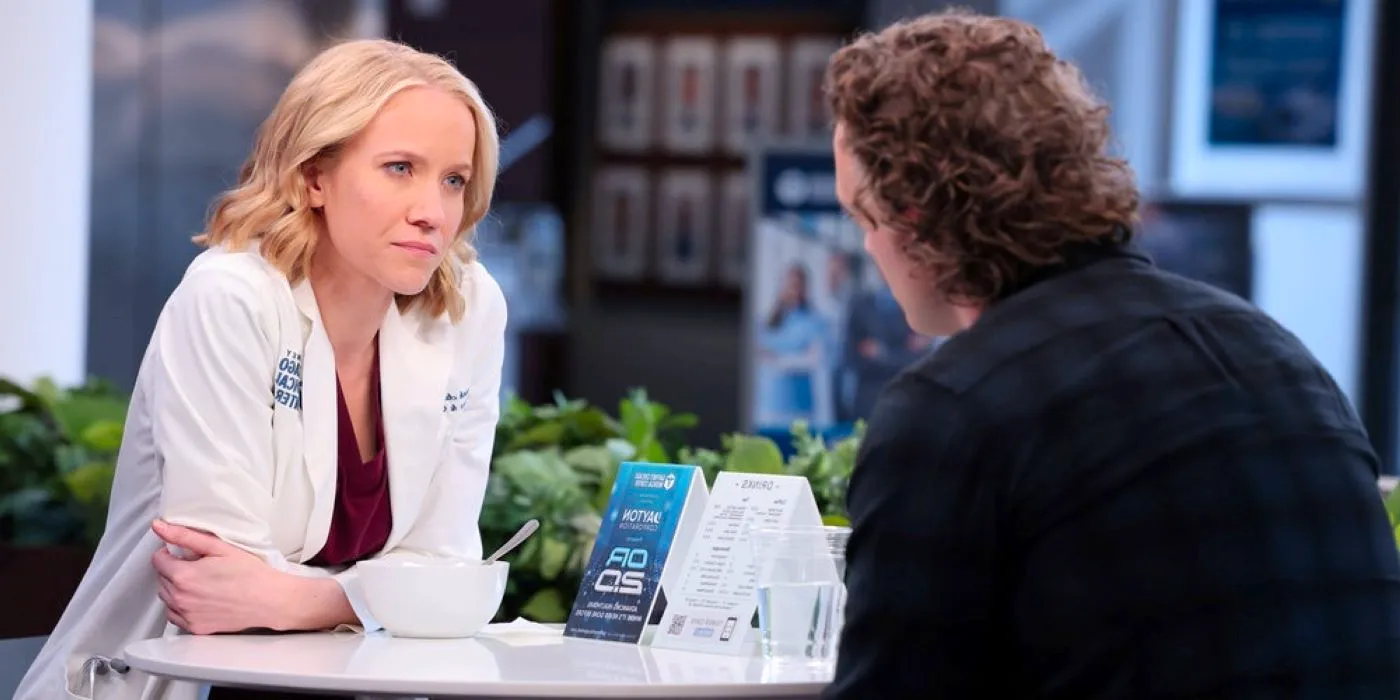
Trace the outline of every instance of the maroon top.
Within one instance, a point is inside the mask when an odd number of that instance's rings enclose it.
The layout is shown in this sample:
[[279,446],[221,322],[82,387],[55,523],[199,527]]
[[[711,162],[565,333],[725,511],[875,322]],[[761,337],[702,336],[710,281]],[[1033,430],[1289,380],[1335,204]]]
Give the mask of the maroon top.
[[[376,399],[373,413],[378,449],[368,462],[362,461],[353,425],[340,383],[337,376],[338,424],[338,472],[336,498],[329,533],[323,549],[307,563],[316,566],[333,566],[349,564],[371,556],[380,551],[387,541],[392,524],[382,412]],[[371,377],[374,397],[379,398],[379,362],[376,354]]]

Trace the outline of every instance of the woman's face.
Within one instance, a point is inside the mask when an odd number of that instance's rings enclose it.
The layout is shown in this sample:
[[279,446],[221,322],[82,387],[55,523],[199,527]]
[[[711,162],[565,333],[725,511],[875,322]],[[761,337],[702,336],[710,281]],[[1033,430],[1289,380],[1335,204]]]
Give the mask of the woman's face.
[[329,163],[319,164],[308,175],[310,202],[322,211],[330,245],[317,250],[335,256],[335,270],[352,270],[396,294],[413,295],[423,290],[442,261],[461,226],[465,206],[464,191],[470,177],[476,142],[476,126],[470,110],[459,98],[433,88],[411,88],[394,95],[361,133],[349,141]]
[[803,300],[805,289],[805,277],[801,271],[793,269],[788,271],[785,277],[782,296],[782,300],[785,306],[796,306]]

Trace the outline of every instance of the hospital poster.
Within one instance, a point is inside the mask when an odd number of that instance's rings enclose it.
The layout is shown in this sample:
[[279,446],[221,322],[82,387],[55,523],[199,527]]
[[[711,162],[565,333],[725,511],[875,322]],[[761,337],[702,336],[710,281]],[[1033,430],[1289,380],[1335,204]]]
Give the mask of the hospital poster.
[[861,230],[842,210],[837,200],[831,148],[767,147],[754,153],[750,171],[754,176],[754,207],[745,316],[745,373],[743,414],[750,430],[785,443],[794,421],[805,421],[815,433],[834,439],[849,434],[857,420],[868,418],[879,391],[898,372],[934,348],[936,340],[914,333],[880,274],[864,252]]

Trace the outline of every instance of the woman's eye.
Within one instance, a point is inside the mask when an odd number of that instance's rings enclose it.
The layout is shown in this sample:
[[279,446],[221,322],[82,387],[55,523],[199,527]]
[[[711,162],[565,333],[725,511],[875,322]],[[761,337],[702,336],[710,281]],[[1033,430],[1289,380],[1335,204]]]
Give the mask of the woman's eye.
[[411,170],[410,164],[406,162],[393,162],[386,164],[386,168],[391,172],[395,174],[402,175],[410,174]]
[[465,187],[466,179],[459,175],[450,175],[446,180],[447,184],[451,187],[458,189]]

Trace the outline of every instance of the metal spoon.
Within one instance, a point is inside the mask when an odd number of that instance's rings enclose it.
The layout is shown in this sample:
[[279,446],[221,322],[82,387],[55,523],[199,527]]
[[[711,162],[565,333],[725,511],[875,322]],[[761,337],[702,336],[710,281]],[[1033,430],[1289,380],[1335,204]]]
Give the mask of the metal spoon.
[[484,563],[488,565],[493,563],[503,556],[516,548],[532,535],[539,528],[539,523],[537,519],[532,519],[527,522],[503,545],[486,559]]

